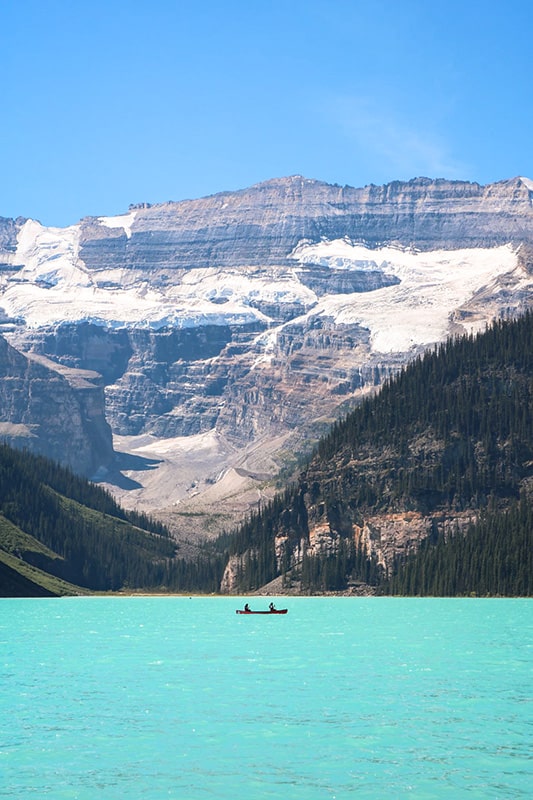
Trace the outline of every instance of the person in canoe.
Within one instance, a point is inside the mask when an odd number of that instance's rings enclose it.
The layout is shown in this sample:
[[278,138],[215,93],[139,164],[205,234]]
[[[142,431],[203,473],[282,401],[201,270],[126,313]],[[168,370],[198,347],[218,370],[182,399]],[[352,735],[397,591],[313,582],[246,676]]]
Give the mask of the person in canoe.
[[249,613],[251,612],[251,610],[248,603],[246,603],[244,607],[244,612]]
[[272,612],[276,611],[275,605],[272,601],[269,605],[269,611]]

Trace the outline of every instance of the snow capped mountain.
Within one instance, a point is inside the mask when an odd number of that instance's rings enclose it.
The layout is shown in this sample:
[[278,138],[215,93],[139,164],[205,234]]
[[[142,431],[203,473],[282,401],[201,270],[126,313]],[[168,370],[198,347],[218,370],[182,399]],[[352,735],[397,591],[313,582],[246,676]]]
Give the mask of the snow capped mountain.
[[[160,505],[152,477],[147,491],[150,460],[161,459],[158,475],[170,467],[186,476],[171,492],[172,479],[165,479],[165,505],[219,489],[230,468],[248,482],[275,469],[281,447],[298,448],[298,441],[314,435],[317,421],[332,419],[340,403],[351,403],[413,356],[451,334],[482,329],[492,318],[521,312],[533,298],[533,182],[522,177],[487,186],[422,178],[360,189],[334,186],[296,176],[198,200],[134,207],[121,216],[87,218],[68,228],[47,228],[32,220],[0,220],[0,329],[13,347],[67,370],[92,370],[105,386],[106,417],[123,452],[131,452],[147,469],[123,471],[122,500],[130,504]],[[184,468],[191,438],[200,437],[203,453],[208,443],[213,456],[195,460],[195,468]]]
[[[439,341],[449,332],[450,314],[473,298],[478,289],[519,268],[518,250],[512,246],[419,252],[397,247],[370,248],[344,239],[314,243],[302,240],[286,257],[294,266],[265,269],[205,267],[177,274],[172,284],[156,275],[137,275],[135,280],[114,268],[89,271],[80,256],[81,225],[63,229],[46,228],[29,219],[20,229],[13,263],[24,265],[13,274],[4,277],[0,285],[0,301],[6,314],[33,329],[70,323],[92,323],[107,328],[146,328],[153,329],[215,326],[271,325],[274,321],[256,306],[297,305],[308,316],[328,316],[337,324],[358,324],[370,329],[373,352],[400,352]],[[361,285],[351,291],[315,292],[300,279],[316,266],[324,268],[328,278],[344,273],[358,278]],[[135,214],[98,220],[107,227],[124,230],[129,238]],[[379,276],[389,285],[365,286],[366,276]]]

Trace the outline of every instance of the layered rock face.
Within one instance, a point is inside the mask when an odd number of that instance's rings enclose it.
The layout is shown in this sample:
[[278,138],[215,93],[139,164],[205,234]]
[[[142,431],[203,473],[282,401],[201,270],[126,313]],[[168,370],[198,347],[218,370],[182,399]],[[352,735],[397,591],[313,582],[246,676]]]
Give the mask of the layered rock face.
[[202,326],[197,328],[155,332],[137,329],[114,331],[85,324],[61,326],[53,330],[18,333],[14,338],[22,349],[76,369],[96,370],[106,382],[106,417],[114,432],[123,436],[137,436],[148,433],[160,438],[189,436],[215,429],[239,447],[262,437],[300,428],[303,436],[319,416],[332,414],[335,407],[364,387],[373,388],[404,363],[392,355],[382,361],[371,357],[368,332],[356,325],[335,325],[333,320],[319,319],[285,325],[276,337],[275,351],[264,361],[264,334],[256,329],[262,326]]
[[42,359],[27,357],[13,348],[0,335],[0,438],[8,444],[47,456],[70,467],[76,472],[92,477],[100,468],[109,466],[114,460],[111,430],[105,419],[103,388],[97,374],[58,368]]
[[[31,379],[10,382],[8,350],[2,351],[4,407],[1,418],[7,424],[38,425],[41,439],[48,430],[48,453],[84,472],[110,464],[110,438],[99,402],[105,386],[105,416],[116,437],[150,437],[153,455],[159,454],[157,442],[215,432],[239,455],[252,445],[290,435],[292,452],[320,433],[335,415],[418,353],[451,334],[481,329],[494,317],[516,314],[532,304],[533,183],[519,178],[487,186],[422,178],[360,189],[330,185],[296,176],[202,199],[132,208],[122,216],[89,218],[67,229],[45,228],[32,221],[0,219],[0,330],[20,352],[22,373],[57,365],[40,380],[41,403]],[[222,463],[197,476],[212,484],[231,463]],[[58,407],[61,392],[44,392],[46,380],[64,390],[64,410]],[[183,499],[183,490],[177,487],[175,500]],[[90,455],[81,438],[92,442]],[[80,370],[91,371],[80,382]]]
[[269,181],[241,191],[222,193],[206,198],[137,209],[129,232],[121,228],[106,229],[95,220],[86,220],[83,225],[80,255],[87,267],[93,270],[113,267],[140,270],[147,274],[163,269],[172,270],[218,267],[272,266],[289,264],[288,256],[301,240],[341,239],[345,236],[374,248],[390,242],[426,250],[488,246],[532,240],[531,186],[519,178],[486,186],[465,182],[419,178],[411,181],[359,188],[335,186],[295,176]]

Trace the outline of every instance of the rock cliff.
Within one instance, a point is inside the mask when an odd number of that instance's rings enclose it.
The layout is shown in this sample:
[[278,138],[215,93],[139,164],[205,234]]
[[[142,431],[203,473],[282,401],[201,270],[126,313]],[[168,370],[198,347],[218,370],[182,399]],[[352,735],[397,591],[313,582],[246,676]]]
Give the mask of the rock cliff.
[[47,456],[68,466],[76,472],[91,477],[101,468],[108,468],[114,460],[111,429],[105,419],[103,388],[98,374],[59,367],[39,357],[29,357],[17,351],[0,336],[0,438],[8,444]]
[[[125,504],[158,507],[157,493],[143,494],[143,484],[156,463],[169,464],[169,452],[186,452],[182,440],[215,434],[218,448],[193,477],[184,462],[174,461],[175,490],[171,505],[210,488],[260,444],[272,455],[271,442],[279,439],[285,449],[277,463],[307,446],[335,417],[421,351],[453,333],[481,329],[494,317],[513,315],[530,306],[533,295],[533,183],[521,177],[489,185],[422,178],[380,186],[342,187],[294,176],[196,200],[136,206],[121,216],[87,218],[67,229],[45,228],[32,220],[0,218],[0,329],[20,353],[22,373],[45,369],[52,385],[64,392],[65,408],[57,412],[60,392],[45,393],[39,405],[29,379],[15,383],[5,374],[3,423],[34,425],[50,430],[48,452],[86,473],[100,466],[111,468],[108,422],[120,450],[151,461],[144,471],[140,458],[113,487]],[[254,461],[246,462],[246,473],[262,472]],[[105,386],[105,422],[100,404]]]
[[264,267],[290,264],[288,256],[301,240],[318,241],[322,238],[333,240],[348,237],[373,248],[392,242],[424,250],[453,249],[532,241],[533,195],[529,182],[517,178],[485,186],[467,182],[417,178],[410,181],[360,188],[335,186],[297,176],[272,180],[240,191],[221,193],[202,199],[157,205],[132,211],[133,220],[129,228],[105,228],[95,218],[83,221],[80,256],[89,269],[116,268],[142,271],[149,274],[162,270],[174,271],[214,267]]

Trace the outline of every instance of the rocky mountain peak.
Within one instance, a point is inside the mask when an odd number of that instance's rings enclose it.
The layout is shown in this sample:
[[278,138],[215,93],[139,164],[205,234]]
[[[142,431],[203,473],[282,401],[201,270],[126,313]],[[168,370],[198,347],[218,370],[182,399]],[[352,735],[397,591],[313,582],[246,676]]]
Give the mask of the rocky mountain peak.
[[[131,453],[142,446],[144,456],[173,464],[187,479],[169,481],[168,504],[208,490],[219,491],[230,466],[234,475],[264,475],[283,459],[276,455],[265,468],[261,455],[304,446],[336,416],[418,353],[451,334],[482,329],[493,317],[514,315],[530,305],[533,294],[530,253],[533,242],[533,210],[528,179],[517,178],[488,185],[423,177],[360,188],[333,185],[295,175],[268,180],[244,189],[193,200],[131,206],[125,215],[91,217],[68,229],[46,228],[33,221],[0,219],[0,330],[21,353],[47,359],[63,369],[96,371],[105,390],[106,414],[118,444]],[[211,450],[193,469],[189,442]],[[123,494],[135,503],[147,498],[140,487]],[[160,504],[159,481],[149,502]]]

